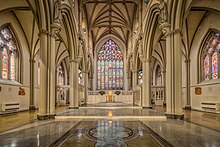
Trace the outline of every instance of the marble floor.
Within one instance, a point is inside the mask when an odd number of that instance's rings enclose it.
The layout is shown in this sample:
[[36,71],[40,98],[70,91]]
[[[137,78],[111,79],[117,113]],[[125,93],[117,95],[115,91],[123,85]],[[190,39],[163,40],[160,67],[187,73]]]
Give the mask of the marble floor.
[[[203,112],[193,111],[185,111],[185,115],[186,117],[184,121],[180,120],[164,119],[166,120],[153,120],[132,118],[132,116],[144,116],[148,115],[163,116],[163,111],[159,110],[164,108],[154,108],[158,110],[120,108],[116,109],[88,109],[66,110],[68,108],[65,107],[57,109],[57,115],[59,116],[88,115],[93,116],[89,119],[77,119],[77,118],[70,120],[65,119],[61,120],[58,119],[46,121],[37,121],[36,116],[37,112],[25,112],[4,116],[0,116],[0,120],[1,124],[0,129],[0,147],[19,146],[25,147],[34,146],[61,146],[65,147],[72,146],[80,147],[89,146],[93,147],[95,146],[99,147],[103,146],[111,147],[115,146],[134,147],[168,146],[189,147],[215,147],[220,146],[220,130],[218,130],[218,126],[220,123],[219,116],[214,115],[215,119],[212,118],[214,114],[204,114]],[[130,118],[122,119],[103,119],[91,118],[96,115],[105,116],[113,115],[114,116],[130,116]],[[22,124],[21,119],[25,119]],[[211,124],[215,124],[211,128]],[[210,119],[203,119],[207,117]],[[6,125],[6,129],[4,129]]]
[[89,147],[95,147],[93,146],[100,147],[123,147],[130,146],[147,147],[145,146],[154,147],[167,146],[168,142],[164,142],[166,141],[160,139],[158,135],[156,135],[143,124],[139,121],[122,121],[116,120],[118,121],[99,120],[101,121],[82,121],[63,138],[62,137],[55,142],[54,146],[72,147],[74,143],[74,147],[78,147],[82,146]]
[[[37,121],[37,115],[38,111],[37,110],[35,111],[26,111],[15,113],[4,115],[0,115],[0,133],[3,132],[4,132],[11,129],[19,127],[29,123],[32,123]],[[66,111],[69,108],[66,106],[62,107],[56,107],[55,112],[57,113]]]
[[[210,129],[215,130],[220,132],[220,114],[204,112],[192,110],[187,109],[183,109],[184,115],[184,120],[188,122],[196,124],[201,126],[206,127]],[[165,108],[166,107],[160,106],[154,106],[153,109],[163,113],[164,112],[166,111]]]

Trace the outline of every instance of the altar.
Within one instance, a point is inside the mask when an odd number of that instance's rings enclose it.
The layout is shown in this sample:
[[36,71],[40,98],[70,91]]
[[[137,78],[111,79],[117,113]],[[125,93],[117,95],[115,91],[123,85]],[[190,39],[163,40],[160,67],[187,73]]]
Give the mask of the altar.
[[103,102],[111,103],[116,102],[121,102],[131,104],[133,104],[133,92],[131,91],[120,91],[120,92],[116,90],[105,90],[107,91],[102,91],[100,95],[100,91],[88,91],[88,99],[87,103],[90,104],[98,103]]
[[108,95],[106,97],[106,102],[114,102],[112,94],[112,91],[108,91]]

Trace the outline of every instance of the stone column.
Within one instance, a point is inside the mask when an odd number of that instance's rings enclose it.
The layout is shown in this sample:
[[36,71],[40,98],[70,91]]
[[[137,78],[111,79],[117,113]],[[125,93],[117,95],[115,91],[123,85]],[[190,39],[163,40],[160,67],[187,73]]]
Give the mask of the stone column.
[[162,24],[161,23],[160,28],[165,32],[166,40],[166,101],[167,109],[166,114],[168,118],[178,118],[183,119],[182,106],[182,59],[181,40],[181,33],[179,29],[174,30],[170,32],[170,25],[166,22]]
[[132,78],[133,83],[133,90],[134,90],[137,84],[137,71],[135,70],[132,71],[133,75],[132,77],[133,79]]
[[78,78],[78,72],[79,66],[77,60],[71,60],[70,63],[70,95],[69,100],[70,102],[69,109],[77,109],[79,108],[78,95],[78,83],[79,85]]
[[54,107],[55,107],[55,60],[55,36],[51,34],[44,30],[40,32],[40,83],[39,112],[37,116],[40,120],[50,119],[55,117]]
[[163,97],[164,102],[166,103],[166,69],[164,69],[162,71],[162,75],[163,78],[162,81],[163,79],[162,83],[163,81],[162,85],[164,86]]
[[128,90],[131,90],[131,79],[132,81],[131,76],[130,70],[128,73],[127,71],[127,79],[128,83],[127,81],[128,85]]
[[150,60],[143,60],[142,64],[143,76],[142,92],[142,107],[145,108],[152,108],[151,103],[151,75],[150,64]]
[[186,66],[186,73],[187,71],[186,76],[186,91],[187,99],[187,103],[185,107],[187,109],[191,109],[191,101],[190,86],[190,61],[192,60],[189,59],[187,60],[185,60]]
[[41,32],[40,37],[40,81],[39,90],[40,94],[39,95],[39,111],[38,116],[43,116],[48,114],[47,103],[48,105],[48,99],[47,94],[48,96],[47,85],[47,54],[48,54],[47,47],[48,42],[47,41],[47,34],[45,30]]
[[55,106],[56,90],[56,54],[55,35],[54,30],[51,35],[50,33],[50,46],[49,57],[48,55],[49,59],[49,61],[48,59],[49,63],[48,65],[49,71],[50,71],[48,76],[49,82],[48,81],[49,85],[49,99],[50,103],[49,107],[50,113],[55,114]]
[[35,84],[34,85],[35,81],[35,77],[34,79],[35,75],[34,77],[35,74],[34,69],[34,65],[35,63],[34,59],[30,59],[29,62],[30,60],[30,99],[29,110],[35,110],[34,98]]
[[88,98],[88,71],[83,72],[84,76],[83,74],[84,82],[84,92],[85,104],[87,104]]

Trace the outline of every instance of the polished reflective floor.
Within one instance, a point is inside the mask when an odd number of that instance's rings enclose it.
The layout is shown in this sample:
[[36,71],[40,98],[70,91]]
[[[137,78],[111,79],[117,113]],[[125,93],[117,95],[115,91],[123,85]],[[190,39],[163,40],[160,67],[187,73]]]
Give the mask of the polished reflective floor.
[[[0,120],[1,124],[0,129],[0,146],[20,146],[25,147],[34,146],[77,146],[81,147],[88,146],[94,147],[95,146],[99,147],[125,146],[131,147],[142,146],[163,146],[194,147],[216,147],[220,145],[219,135],[220,137],[219,123],[220,125],[219,115],[195,111],[185,111],[185,120],[157,119],[150,118],[146,119],[139,116],[151,116],[153,117],[164,116],[164,112],[158,109],[164,109],[159,107],[154,110],[132,108],[102,109],[95,109],[87,108],[89,109],[66,110],[68,108],[64,107],[57,109],[57,116],[91,116],[90,119],[81,118],[67,119],[58,119],[46,121],[40,121],[36,120],[36,116],[37,112],[25,112],[4,116],[0,116]],[[112,119],[112,116],[130,116],[127,118],[122,118]],[[95,116],[106,116],[111,118],[107,119],[95,118]]]
[[[206,127],[210,129],[215,130],[220,132],[220,114],[205,112],[197,111],[193,110],[183,109],[184,115],[184,120],[188,122],[196,124],[201,126]],[[157,110],[158,112],[162,112],[162,113],[166,111],[165,107],[161,106],[154,106],[154,110]]]
[[169,145],[169,143],[161,140],[159,136],[156,135],[151,131],[143,124],[139,121],[116,121],[103,120],[99,121],[83,121],[78,124],[75,128],[71,130],[69,134],[63,138],[58,139],[55,144],[52,145],[55,146],[72,147],[74,143],[74,147],[79,147],[83,146],[88,147],[125,147],[129,146],[148,147],[156,147],[165,146]]
[[[37,120],[37,115],[38,111],[37,110],[35,111],[26,111],[17,113],[13,113],[4,115],[0,115],[0,133],[3,132],[19,127],[20,127],[27,124],[36,122]],[[56,107],[55,111],[57,112],[55,113],[63,112],[67,110],[69,108],[66,106],[64,107]]]

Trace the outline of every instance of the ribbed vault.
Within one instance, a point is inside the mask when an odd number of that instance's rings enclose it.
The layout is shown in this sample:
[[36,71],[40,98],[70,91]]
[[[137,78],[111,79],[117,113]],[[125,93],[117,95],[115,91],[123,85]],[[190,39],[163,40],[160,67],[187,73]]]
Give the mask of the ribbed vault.
[[137,11],[138,6],[137,1],[131,0],[84,0],[83,6],[87,22],[91,40],[94,45],[101,39],[105,36],[109,34],[115,35],[117,37],[123,42],[127,45],[128,38],[130,33],[132,29],[133,23],[134,18]]

